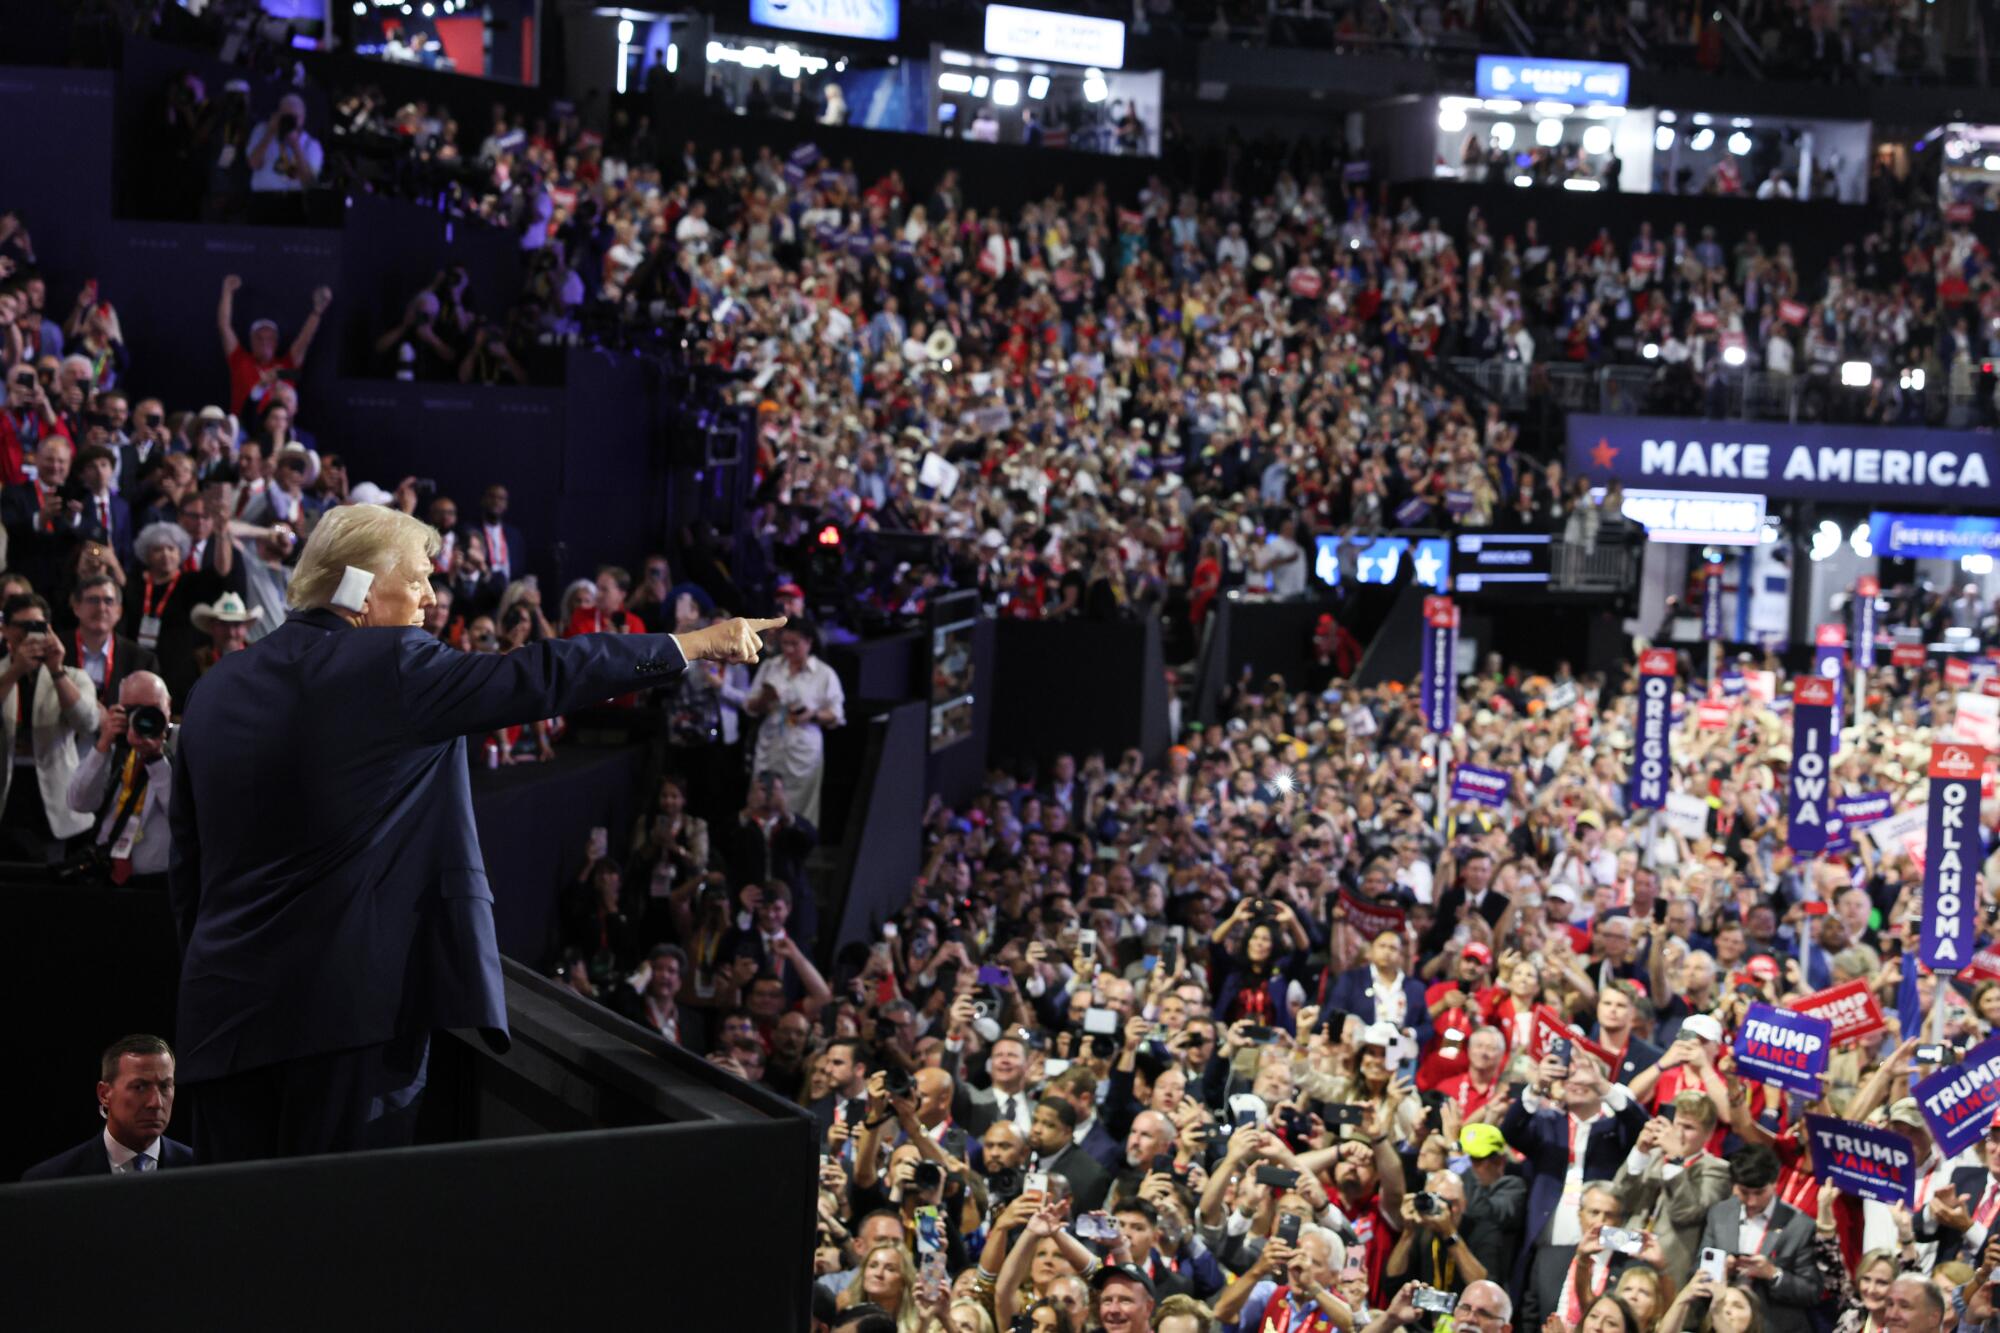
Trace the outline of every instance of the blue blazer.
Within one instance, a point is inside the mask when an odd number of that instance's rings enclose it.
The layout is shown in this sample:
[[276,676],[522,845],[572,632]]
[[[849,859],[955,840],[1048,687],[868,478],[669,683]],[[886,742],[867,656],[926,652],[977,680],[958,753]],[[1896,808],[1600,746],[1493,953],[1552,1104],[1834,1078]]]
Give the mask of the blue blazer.
[[187,704],[174,770],[169,891],[184,956],[178,1001],[178,1065],[184,1082],[200,1082],[285,1061],[444,1028],[479,1028],[498,1051],[509,1044],[492,900],[475,831],[464,737],[556,715],[650,685],[686,664],[667,635],[595,635],[536,643],[503,655],[460,652],[414,628],[353,628],[332,610],[295,611],[281,628],[209,670]]
[[[1356,1016],[1366,1025],[1377,1021],[1374,995],[1375,979],[1372,965],[1365,963],[1338,974],[1327,1001],[1332,1007]],[[1405,1004],[1405,1026],[1413,1028],[1420,1051],[1428,1043],[1434,1031],[1425,997],[1427,988],[1422,981],[1406,972],[1403,981]]]
[[[1530,1258],[1561,1199],[1569,1164],[1570,1130],[1568,1112],[1549,1105],[1531,1114],[1518,1100],[1512,1104],[1499,1126],[1508,1144],[1527,1158],[1529,1189],[1526,1227],[1517,1259],[1513,1289],[1520,1290],[1525,1279]],[[1628,1095],[1623,1109],[1593,1121],[1584,1147],[1582,1176],[1585,1181],[1611,1181],[1635,1144],[1650,1115]]]
[[[111,1166],[102,1131],[89,1140],[73,1148],[30,1167],[19,1179],[24,1182],[111,1175]],[[195,1164],[193,1150],[187,1145],[163,1136],[160,1141],[159,1169],[188,1167]]]

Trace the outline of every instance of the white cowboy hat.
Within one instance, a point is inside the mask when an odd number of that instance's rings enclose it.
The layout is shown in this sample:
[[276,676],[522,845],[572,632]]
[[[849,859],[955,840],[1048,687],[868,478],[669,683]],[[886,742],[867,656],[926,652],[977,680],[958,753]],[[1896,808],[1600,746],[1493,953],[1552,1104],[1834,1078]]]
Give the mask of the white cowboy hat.
[[232,591],[223,593],[214,603],[196,605],[191,614],[191,620],[197,630],[207,630],[212,623],[219,622],[233,624],[246,623],[256,619],[255,615],[249,610],[239,594]]

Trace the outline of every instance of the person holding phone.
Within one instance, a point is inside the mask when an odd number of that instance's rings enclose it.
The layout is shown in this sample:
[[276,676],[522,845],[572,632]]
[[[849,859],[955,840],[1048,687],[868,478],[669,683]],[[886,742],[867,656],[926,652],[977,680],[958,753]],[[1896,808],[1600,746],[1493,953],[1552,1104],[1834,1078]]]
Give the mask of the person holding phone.
[[1756,1143],[1739,1149],[1729,1160],[1732,1195],[1709,1208],[1700,1247],[1725,1251],[1729,1280],[1750,1290],[1763,1303],[1769,1333],[1805,1333],[1811,1326],[1809,1312],[1818,1307],[1822,1290],[1813,1259],[1815,1219],[1777,1198],[1781,1162],[1773,1149]]
[[810,622],[789,622],[778,638],[779,656],[765,660],[753,677],[744,711],[759,719],[754,762],[756,772],[776,772],[784,781],[793,807],[804,819],[817,827],[824,765],[824,731],[844,725],[844,692],[836,672],[813,653],[818,637]]

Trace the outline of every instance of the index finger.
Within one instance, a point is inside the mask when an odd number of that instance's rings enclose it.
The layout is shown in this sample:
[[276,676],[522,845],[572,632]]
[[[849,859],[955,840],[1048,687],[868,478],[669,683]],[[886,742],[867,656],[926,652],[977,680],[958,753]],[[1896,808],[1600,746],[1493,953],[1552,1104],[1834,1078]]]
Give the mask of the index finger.
[[787,617],[779,617],[764,619],[746,618],[745,625],[754,632],[761,633],[784,626],[787,622]]

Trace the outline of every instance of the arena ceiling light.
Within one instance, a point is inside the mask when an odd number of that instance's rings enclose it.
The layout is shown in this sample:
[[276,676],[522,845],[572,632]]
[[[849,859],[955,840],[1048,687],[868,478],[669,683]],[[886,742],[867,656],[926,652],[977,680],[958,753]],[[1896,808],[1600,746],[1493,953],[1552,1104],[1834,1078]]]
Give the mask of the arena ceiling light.
[[1086,69],[1082,92],[1087,102],[1094,104],[1104,102],[1108,96],[1108,85],[1100,69],[1094,67]]
[[1840,370],[1841,383],[1845,388],[1867,389],[1873,381],[1874,375],[1872,363],[1861,360],[1851,360],[1842,363]]
[[1010,107],[1019,104],[1021,97],[1021,86],[1018,80],[1011,78],[999,78],[992,83],[992,100],[997,106]]
[[970,94],[972,87],[972,77],[961,72],[947,71],[940,74],[938,81],[939,87],[944,92],[960,95]]
[[1832,557],[1843,543],[1843,534],[1838,524],[1830,520],[1823,520],[1815,530],[1809,548],[1809,554],[1812,561],[1822,562]]
[[1535,134],[1536,143],[1544,147],[1554,147],[1562,142],[1564,131],[1563,121],[1559,118],[1548,118],[1537,122]]
[[1659,125],[1654,135],[1656,151],[1664,153],[1672,149],[1676,140],[1676,133],[1669,125]]
[[1455,133],[1465,130],[1467,123],[1467,118],[1463,108],[1447,105],[1440,109],[1437,122],[1440,131],[1447,133]]
[[1049,92],[1051,84],[1050,78],[1043,74],[1037,74],[1030,79],[1027,90],[1030,98],[1034,100],[1044,100]]
[[1872,558],[1874,554],[1870,522],[1864,521],[1856,526],[1849,535],[1849,545],[1856,556],[1865,559]]
[[1592,155],[1603,155],[1611,152],[1613,136],[1609,126],[1602,124],[1593,124],[1586,128],[1582,137],[1582,146],[1585,153]]
[[1707,151],[1713,144],[1715,140],[1715,134],[1713,130],[1708,128],[1698,129],[1689,142],[1689,147],[1692,151],[1699,152]]
[[1749,135],[1739,130],[1731,134],[1727,141],[1727,147],[1729,152],[1737,156],[1745,156],[1751,151],[1752,141]]
[[1743,366],[1747,360],[1747,353],[1741,345],[1733,344],[1722,349],[1722,359],[1724,364],[1733,368]]
[[1491,138],[1494,146],[1504,152],[1511,150],[1515,142],[1516,134],[1513,123],[1503,121],[1494,125],[1491,132]]

